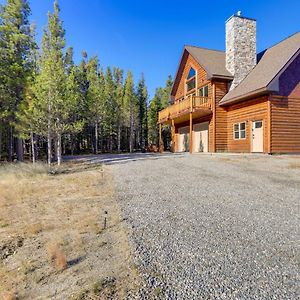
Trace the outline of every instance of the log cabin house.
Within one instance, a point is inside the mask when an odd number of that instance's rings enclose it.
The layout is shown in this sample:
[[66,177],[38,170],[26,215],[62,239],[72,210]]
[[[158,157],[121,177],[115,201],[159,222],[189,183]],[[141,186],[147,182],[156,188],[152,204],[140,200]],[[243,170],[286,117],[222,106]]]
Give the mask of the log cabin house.
[[159,112],[158,121],[160,129],[160,139],[161,143],[161,129],[164,124],[171,124],[172,148],[174,152],[243,152],[282,153],[300,153],[300,31],[257,55],[256,50],[256,20],[244,17],[239,13],[226,20],[226,52],[185,45],[171,92],[170,106]]

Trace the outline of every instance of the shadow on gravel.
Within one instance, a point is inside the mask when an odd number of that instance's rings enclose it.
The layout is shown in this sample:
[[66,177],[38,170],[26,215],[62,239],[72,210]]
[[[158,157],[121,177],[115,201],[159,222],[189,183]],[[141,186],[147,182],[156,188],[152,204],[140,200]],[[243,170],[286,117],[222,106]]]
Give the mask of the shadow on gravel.
[[93,164],[101,163],[106,165],[123,164],[130,162],[145,160],[156,160],[168,157],[176,156],[177,158],[179,157],[183,157],[187,155],[186,153],[171,153],[167,152],[162,154],[158,153],[137,153],[115,154],[110,154],[88,155],[70,156],[66,156],[63,158],[67,161],[73,160]]

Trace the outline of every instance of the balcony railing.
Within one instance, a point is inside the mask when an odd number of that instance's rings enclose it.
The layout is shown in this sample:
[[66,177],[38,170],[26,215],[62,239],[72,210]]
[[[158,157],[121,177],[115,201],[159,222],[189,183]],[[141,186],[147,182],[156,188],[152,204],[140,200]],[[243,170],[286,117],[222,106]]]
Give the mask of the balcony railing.
[[172,105],[167,107],[161,111],[159,113],[158,120],[159,118],[159,123],[162,123],[168,121],[169,119],[173,119],[180,115],[187,113],[194,112],[194,111],[203,109],[210,110],[211,108],[211,101],[209,97],[195,96],[188,96],[183,100]]

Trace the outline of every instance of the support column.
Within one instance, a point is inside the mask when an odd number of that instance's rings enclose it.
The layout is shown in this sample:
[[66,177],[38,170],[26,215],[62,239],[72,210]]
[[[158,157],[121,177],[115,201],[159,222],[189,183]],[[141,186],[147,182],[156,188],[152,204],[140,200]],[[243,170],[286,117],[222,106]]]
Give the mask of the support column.
[[193,125],[192,116],[192,112],[190,112],[190,121],[189,136],[189,152],[192,153],[193,151]]
[[193,124],[192,120],[193,104],[194,96],[190,96],[190,117],[189,115],[190,119],[189,132],[189,152],[192,153],[193,151]]
[[175,126],[174,119],[172,119],[171,128],[171,133],[172,143],[172,147],[171,151],[174,152],[176,152],[176,148],[174,147],[176,147],[175,142]]
[[212,152],[216,152],[216,94],[215,83],[212,83],[212,108],[213,114],[212,118],[213,122],[213,128],[212,145]]
[[160,151],[162,144],[162,125],[160,122],[159,127],[159,151]]

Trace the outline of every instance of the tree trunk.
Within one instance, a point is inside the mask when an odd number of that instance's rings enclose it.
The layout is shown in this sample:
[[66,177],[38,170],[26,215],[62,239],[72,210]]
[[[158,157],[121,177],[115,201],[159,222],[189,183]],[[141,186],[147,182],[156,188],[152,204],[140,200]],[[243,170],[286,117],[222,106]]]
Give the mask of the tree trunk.
[[98,154],[98,121],[96,121],[95,124],[95,154]]
[[129,145],[129,150],[131,154],[133,151],[133,143],[134,135],[133,116],[132,107],[130,110],[130,130]]
[[121,152],[121,125],[119,122],[118,126],[117,141],[117,151],[120,152]]
[[47,144],[48,160],[48,164],[50,167],[52,160],[52,145],[51,134],[49,126],[48,128],[47,140]]
[[59,132],[57,135],[57,162],[58,166],[60,166],[62,161],[62,147],[61,142],[62,140],[61,135]]
[[23,141],[22,139],[18,138],[17,139],[17,145],[16,149],[17,155],[17,160],[19,161],[23,161],[24,157]]
[[35,164],[36,162],[36,157],[35,146],[34,135],[32,131],[31,131],[30,135],[31,139],[31,145],[32,159],[32,163]]
[[71,152],[72,157],[74,154],[74,134],[71,133],[70,136],[70,146],[71,150],[70,148]]
[[0,160],[1,162],[2,154],[2,128],[0,124]]
[[8,152],[8,159],[11,163],[13,159],[14,146],[13,129],[12,127],[9,127],[9,135]]

